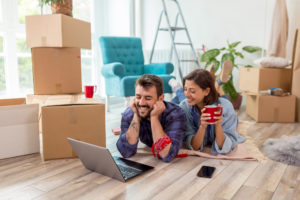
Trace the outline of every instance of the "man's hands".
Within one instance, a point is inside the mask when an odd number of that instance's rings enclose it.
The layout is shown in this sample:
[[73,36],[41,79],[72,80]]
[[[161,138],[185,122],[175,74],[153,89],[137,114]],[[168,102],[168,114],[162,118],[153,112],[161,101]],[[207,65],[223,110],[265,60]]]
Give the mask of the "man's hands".
[[131,102],[130,106],[131,110],[135,113],[133,114],[138,114],[137,106],[136,105],[136,101],[135,103],[136,99],[135,97],[134,97]]
[[132,103],[131,101],[130,107],[134,113],[134,115],[130,125],[126,133],[126,140],[127,140],[129,144],[133,145],[137,143],[139,138],[140,122],[140,118],[138,113],[136,104],[135,103],[135,98],[133,98]]
[[162,113],[166,108],[164,102],[159,100],[160,101],[158,101],[154,104],[153,109],[150,114],[151,117],[157,117],[161,115]]

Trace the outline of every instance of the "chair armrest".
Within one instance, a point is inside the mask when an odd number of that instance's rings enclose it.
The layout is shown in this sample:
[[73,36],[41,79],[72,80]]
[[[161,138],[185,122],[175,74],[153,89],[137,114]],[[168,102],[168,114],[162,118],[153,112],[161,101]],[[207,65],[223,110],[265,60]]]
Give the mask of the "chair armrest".
[[105,77],[117,76],[122,77],[125,75],[125,69],[124,65],[118,62],[113,63],[107,64],[106,64],[102,66],[101,71],[102,75]]
[[174,68],[173,64],[171,63],[154,63],[150,64],[144,65],[144,74],[171,74],[173,72]]

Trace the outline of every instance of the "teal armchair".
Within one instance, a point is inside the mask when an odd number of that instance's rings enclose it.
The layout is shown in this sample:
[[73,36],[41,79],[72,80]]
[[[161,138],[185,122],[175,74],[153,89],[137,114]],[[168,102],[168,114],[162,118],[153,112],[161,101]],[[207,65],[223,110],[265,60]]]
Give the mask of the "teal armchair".
[[101,72],[104,77],[105,81],[105,89],[107,100],[109,96],[128,97],[135,95],[135,82],[141,75],[146,74],[154,74],[158,76],[163,80],[164,88],[164,93],[172,93],[171,87],[168,85],[168,81],[172,78],[176,78],[170,74],[173,72],[174,68],[173,64],[169,63],[160,63],[144,64],[144,57],[142,47],[142,43],[140,38],[130,37],[113,37],[103,36],[99,38],[102,53],[103,63],[104,64],[101,69]]

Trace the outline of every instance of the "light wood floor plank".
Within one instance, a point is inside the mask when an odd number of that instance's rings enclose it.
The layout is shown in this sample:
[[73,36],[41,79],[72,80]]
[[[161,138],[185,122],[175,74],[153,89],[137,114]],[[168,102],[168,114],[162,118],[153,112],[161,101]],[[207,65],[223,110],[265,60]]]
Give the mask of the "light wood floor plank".
[[[225,160],[221,160],[203,159],[203,161],[198,165],[191,170],[186,174],[164,189],[152,198],[157,200],[164,199],[188,199],[192,196],[193,196],[200,190],[209,182],[215,178],[221,171],[229,165],[232,161]],[[206,179],[198,177],[197,178],[197,174],[200,169],[203,165],[213,166],[216,167],[216,171],[215,171],[212,179]],[[186,187],[182,187],[183,185],[188,186]]]
[[[112,199],[122,199],[126,198],[126,196],[130,195],[132,199],[145,199],[149,198],[153,196],[153,194],[157,194],[163,188],[164,188],[172,183],[176,180],[183,176],[187,173],[192,169],[200,164],[203,160],[198,158],[199,159],[195,159],[192,157],[188,157],[186,158],[175,161],[177,162],[172,162],[172,164],[168,164],[168,166],[158,171],[154,174],[146,179],[144,179],[135,184],[131,186],[126,188],[126,191],[123,192],[115,198]],[[188,165],[185,163],[189,163]]]
[[273,194],[272,192],[258,188],[254,187],[244,186],[243,187],[239,189],[239,190],[232,199],[235,200],[245,199],[250,200],[267,200],[271,199],[271,198]]
[[[236,161],[205,159],[198,157],[177,158],[170,163],[165,163],[152,157],[150,148],[144,151],[145,145],[139,143],[139,153],[129,159],[153,166],[156,168],[125,183],[91,172],[85,169],[78,159],[68,159],[54,160],[43,162],[39,154],[35,154],[0,160],[0,199],[97,199],[173,199],[215,199],[219,200],[236,199],[271,199],[298,200],[300,195],[300,167],[287,165],[269,160],[262,163],[246,161]],[[239,114],[240,121],[239,130],[248,135],[261,150],[266,139],[271,138],[279,138],[284,135],[291,136],[299,134],[300,130],[300,123],[256,123],[241,110]],[[106,129],[107,147],[113,155],[121,156],[116,147],[116,143],[119,137],[112,134],[110,129],[120,127],[121,114],[125,109],[124,102],[113,98],[111,108],[106,118]],[[198,178],[196,174],[202,165],[216,166],[217,170],[211,179]]]
[[4,177],[0,183],[0,191],[1,195],[3,193],[12,192],[19,189],[32,184],[36,182],[46,178],[62,172],[68,170],[73,167],[74,162],[78,162],[74,159],[60,159],[62,160],[57,160],[42,162],[42,161],[34,167],[32,167],[21,174],[22,173],[15,174],[8,177]]
[[34,167],[38,164],[41,163],[41,159],[40,155],[35,155],[34,157],[30,157],[30,158],[24,160],[16,161],[16,163],[11,163],[7,165],[4,165],[0,167],[0,182],[3,181],[4,177],[17,174],[17,173],[21,173],[27,169],[31,169],[29,168]]
[[31,186],[27,186],[19,190],[16,190],[16,191],[4,194],[0,194],[0,199],[7,199],[26,200],[30,200],[34,198],[43,194],[44,192],[39,190],[35,188],[29,187]]
[[282,177],[287,166],[286,164],[281,163],[270,160],[265,160],[267,161],[262,162],[253,173],[246,182],[244,186],[257,187],[261,189],[266,190],[273,192],[275,191]]
[[285,171],[279,184],[275,192],[274,193],[272,200],[280,200],[295,199],[300,199],[300,167],[292,166],[288,166]]
[[79,198],[90,190],[91,188],[100,186],[92,181],[96,181],[99,183],[105,183],[109,181],[116,181],[108,177],[98,174],[99,173],[90,172],[90,173],[86,175],[68,183],[49,192],[39,196],[33,199],[74,199]]
[[13,158],[0,159],[0,172],[2,169],[2,167],[6,167],[10,165],[10,164],[14,164],[13,165],[17,163],[24,162],[24,161],[26,162],[31,158],[33,158],[39,155],[39,153],[34,153],[36,154],[31,154],[22,156],[12,157]]
[[255,161],[234,161],[224,169],[215,179],[211,181],[200,191],[196,194],[194,195],[192,199],[214,199],[218,198],[223,199],[231,199],[247,179],[251,173],[255,170],[259,163]]
[[79,162],[74,163],[71,168],[66,171],[64,171],[55,175],[36,182],[31,185],[30,186],[40,190],[46,192],[50,191],[65,184],[69,183],[69,182],[77,179],[90,173],[90,171],[85,168],[79,160],[77,161]]

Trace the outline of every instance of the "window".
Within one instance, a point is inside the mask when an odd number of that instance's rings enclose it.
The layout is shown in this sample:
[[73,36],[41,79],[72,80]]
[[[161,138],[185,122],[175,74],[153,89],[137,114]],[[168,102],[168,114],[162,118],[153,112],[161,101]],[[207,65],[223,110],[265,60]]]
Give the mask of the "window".
[[[0,25],[2,23],[3,19],[2,12],[0,12]],[[0,11],[2,11],[2,4],[1,0],[0,1]]]
[[85,85],[89,85],[94,84],[96,84],[92,82],[93,73],[92,75],[92,58],[91,51],[87,50],[81,50],[81,55],[82,73],[82,80],[83,86]]
[[25,16],[30,15],[36,15],[40,14],[39,0],[18,0],[18,10],[19,24],[25,24]]
[[0,36],[0,56],[3,52],[3,36]]
[[81,20],[90,22],[91,20],[91,16],[92,0],[83,0],[85,1],[79,0],[73,0],[73,16],[78,19],[82,19]]
[[0,36],[0,95],[5,93],[6,86],[5,85],[5,74],[4,63],[3,48],[3,38],[4,37]]
[[[93,64],[92,55],[92,50],[82,49],[81,52],[81,56],[82,76],[82,83],[83,87],[85,85],[96,84],[94,80],[93,70],[93,66],[96,66]],[[79,0],[73,0],[73,14],[74,18],[83,20],[84,21],[91,22],[91,16],[92,0],[87,0],[83,1]]]
[[[33,86],[32,65],[30,48],[26,48],[25,16],[30,15],[38,15],[42,12],[39,4],[39,0],[0,0],[0,98],[25,96],[33,91]],[[112,0],[108,1],[90,0],[73,0],[73,17],[79,19],[86,21],[91,22],[92,34],[92,50],[81,49],[82,71],[82,80],[83,86],[87,84],[96,84],[105,87],[101,82],[102,80],[100,72],[100,68],[102,64],[100,59],[100,49],[98,39],[101,34],[110,35],[130,35],[130,13],[129,9],[131,0]],[[43,7],[43,14],[51,14],[50,5]],[[104,95],[104,88],[101,87],[100,93]]]
[[16,39],[17,45],[17,53],[18,65],[19,79],[20,92],[23,93],[32,93],[33,91],[33,82],[32,69],[32,65],[30,49],[26,47],[26,41],[25,37],[19,37]]

